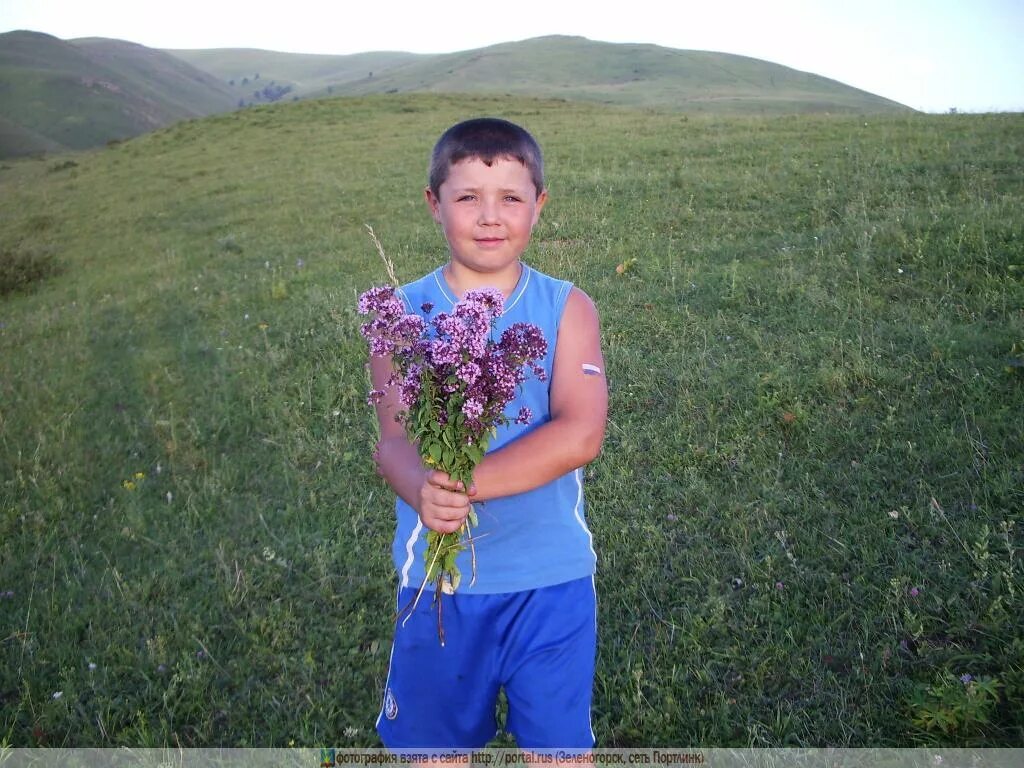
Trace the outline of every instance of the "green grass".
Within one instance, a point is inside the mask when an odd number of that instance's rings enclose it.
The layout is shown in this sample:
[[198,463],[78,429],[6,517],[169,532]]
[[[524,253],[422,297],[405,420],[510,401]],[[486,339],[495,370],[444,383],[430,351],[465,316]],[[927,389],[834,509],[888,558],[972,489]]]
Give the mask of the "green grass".
[[9,162],[0,170],[0,252],[48,253],[62,269],[0,299],[0,741],[15,745],[370,745],[388,658],[394,578],[389,560],[392,498],[369,459],[374,432],[354,299],[385,274],[363,225],[372,224],[406,280],[443,259],[443,243],[421,200],[428,152],[439,131],[463,116],[495,113],[525,124],[545,146],[551,197],[527,257],[532,265],[580,284],[599,305],[612,398],[604,453],[588,470],[589,515],[599,555],[600,639],[593,719],[600,746],[1015,745],[1024,739],[1022,379],[1006,363],[1024,337],[1022,116],[704,118],[533,100],[407,97],[300,102],[189,122],[106,149],[62,159]]

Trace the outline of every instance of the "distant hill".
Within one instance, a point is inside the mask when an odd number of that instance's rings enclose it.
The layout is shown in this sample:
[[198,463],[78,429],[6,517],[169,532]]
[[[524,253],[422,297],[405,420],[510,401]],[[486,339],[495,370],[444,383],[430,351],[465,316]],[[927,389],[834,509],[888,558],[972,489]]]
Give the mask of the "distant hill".
[[908,107],[830,79],[760,60],[731,54],[673,49],[654,45],[605,43],[572,36],[547,36],[450,54],[368,53],[339,56],[315,56],[239,49],[167,51],[225,81],[239,82],[254,75],[292,86],[294,95],[359,95],[394,92],[509,93],[685,111],[744,113],[853,112],[879,113],[909,111]]
[[0,156],[12,156],[64,149],[81,149],[132,136],[182,120],[229,110],[238,104],[231,91],[214,77],[165,52],[118,40],[86,39],[65,41],[39,32],[19,31],[0,34]]
[[568,36],[548,36],[449,54],[374,52],[338,56],[282,53],[252,49],[158,50],[119,40],[92,38],[64,41],[39,32],[19,31],[0,34],[0,156],[85,148],[132,136],[182,120],[260,103],[311,97],[407,92],[512,94],[681,111],[740,114],[785,114],[809,112],[893,113],[911,111],[908,107],[826,78],[757,59],[730,54],[672,49],[649,44],[615,44]]
[[255,49],[220,49],[186,50],[167,49],[166,52],[216,77],[230,88],[236,99],[248,103],[265,101],[264,96],[254,97],[255,93],[272,84],[293,88],[291,94],[303,97],[321,93],[369,78],[375,73],[382,73],[407,64],[415,64],[432,56],[400,52],[374,52],[344,55],[295,54]]

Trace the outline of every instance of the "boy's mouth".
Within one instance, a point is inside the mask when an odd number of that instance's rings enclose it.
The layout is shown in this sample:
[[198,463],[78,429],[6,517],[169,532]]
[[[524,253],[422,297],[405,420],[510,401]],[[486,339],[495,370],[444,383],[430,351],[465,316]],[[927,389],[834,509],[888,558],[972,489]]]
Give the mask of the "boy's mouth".
[[487,238],[475,238],[475,242],[482,247],[493,247],[501,245],[504,241],[504,238],[494,237],[489,237]]

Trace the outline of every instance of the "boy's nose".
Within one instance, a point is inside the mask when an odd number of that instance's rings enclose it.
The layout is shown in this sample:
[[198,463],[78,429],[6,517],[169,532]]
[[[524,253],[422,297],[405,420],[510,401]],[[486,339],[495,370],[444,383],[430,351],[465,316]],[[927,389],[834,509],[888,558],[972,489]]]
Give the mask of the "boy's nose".
[[499,204],[495,201],[482,200],[478,210],[478,221],[482,224],[493,224],[498,222],[499,218]]

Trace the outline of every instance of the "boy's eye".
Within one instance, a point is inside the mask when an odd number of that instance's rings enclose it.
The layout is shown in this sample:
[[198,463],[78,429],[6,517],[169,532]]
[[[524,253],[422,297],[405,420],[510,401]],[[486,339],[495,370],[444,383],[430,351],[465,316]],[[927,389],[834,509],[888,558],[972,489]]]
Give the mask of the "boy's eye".
[[520,202],[521,198],[517,196],[513,195],[508,195],[504,198],[506,202]]
[[476,196],[469,194],[465,194],[456,198],[457,202],[470,201],[474,200]]

